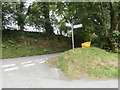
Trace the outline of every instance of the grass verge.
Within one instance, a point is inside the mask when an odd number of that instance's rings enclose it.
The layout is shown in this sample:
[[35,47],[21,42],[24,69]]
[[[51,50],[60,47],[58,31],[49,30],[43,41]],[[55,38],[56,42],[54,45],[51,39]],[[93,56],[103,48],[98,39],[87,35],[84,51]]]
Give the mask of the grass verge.
[[21,47],[17,47],[17,48],[13,46],[10,46],[6,48],[2,48],[2,59],[13,58],[21,57],[28,56],[41,55],[45,54],[49,54],[54,53],[61,52],[65,51],[65,48],[61,49],[48,49],[40,48],[36,46],[26,45],[21,45],[23,44],[19,45]]
[[111,53],[101,49],[93,47],[90,47],[86,48],[76,48],[75,50],[71,50],[67,51],[60,56],[53,59],[49,61],[49,63],[63,71],[69,78],[78,79],[83,78],[83,76],[88,76],[86,77],[84,78],[88,78],[87,77],[93,78],[104,78],[102,79],[107,78],[105,79],[110,78],[118,78],[118,54]]
[[55,36],[57,35],[49,36],[43,36],[42,34],[29,32],[23,32],[25,33],[20,35],[21,32],[12,30],[8,30],[8,31],[5,30],[2,40],[3,41],[1,45],[0,46],[2,45],[2,48],[1,47],[0,49],[2,49],[2,59],[11,58],[21,57],[28,56],[38,55],[47,54],[61,52],[65,51],[71,48],[71,46],[69,38],[67,38],[63,36]]

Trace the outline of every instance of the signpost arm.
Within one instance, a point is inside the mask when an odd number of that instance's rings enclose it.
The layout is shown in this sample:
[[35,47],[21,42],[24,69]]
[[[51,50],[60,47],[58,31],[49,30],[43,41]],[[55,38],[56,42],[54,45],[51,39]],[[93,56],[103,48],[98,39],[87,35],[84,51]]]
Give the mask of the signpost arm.
[[72,46],[74,50],[74,35],[73,28],[73,24],[71,25],[72,33]]

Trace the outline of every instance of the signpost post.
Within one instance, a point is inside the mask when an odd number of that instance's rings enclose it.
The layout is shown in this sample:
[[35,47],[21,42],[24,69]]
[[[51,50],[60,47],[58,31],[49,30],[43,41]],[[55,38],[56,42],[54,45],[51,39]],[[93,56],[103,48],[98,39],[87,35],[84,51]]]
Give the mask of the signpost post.
[[72,36],[72,44],[74,50],[74,33],[73,28],[73,24],[71,24]]
[[75,25],[68,23],[66,23],[66,26],[71,27],[72,33],[72,46],[74,50],[74,33],[73,29],[82,27],[82,24]]

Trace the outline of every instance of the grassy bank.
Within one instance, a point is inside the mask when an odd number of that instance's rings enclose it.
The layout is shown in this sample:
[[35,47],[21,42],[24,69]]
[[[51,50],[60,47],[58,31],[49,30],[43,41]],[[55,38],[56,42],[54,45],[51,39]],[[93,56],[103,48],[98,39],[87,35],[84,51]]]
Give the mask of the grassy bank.
[[76,48],[75,50],[71,50],[67,51],[60,56],[56,58],[52,59],[54,60],[49,61],[49,63],[56,67],[60,69],[70,78],[78,79],[81,78],[85,77],[86,79],[87,77],[94,78],[117,78],[118,76],[118,55],[113,53],[110,53],[98,48],[92,47],[88,47],[90,48]]
[[53,53],[65,51],[71,48],[70,44],[70,40],[68,38],[61,36],[49,36],[49,37],[44,35],[40,33],[26,32],[24,32],[24,34],[18,31],[11,31],[7,30],[9,31],[4,31],[3,33],[2,52],[2,57],[3,59],[8,58],[13,58],[26,56],[39,55]]

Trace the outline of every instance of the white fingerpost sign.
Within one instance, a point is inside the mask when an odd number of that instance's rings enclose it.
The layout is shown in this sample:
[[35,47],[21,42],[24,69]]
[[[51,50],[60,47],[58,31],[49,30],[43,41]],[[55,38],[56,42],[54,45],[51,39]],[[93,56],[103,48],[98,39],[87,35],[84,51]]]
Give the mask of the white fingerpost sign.
[[72,23],[70,24],[71,23],[66,23],[66,26],[71,27],[72,33],[72,46],[74,50],[74,34],[73,29],[79,28],[83,26],[82,24],[74,25]]
[[70,23],[66,23],[66,26],[71,27],[71,24]]
[[82,27],[82,24],[77,24],[79,25],[74,25],[73,28],[78,28]]

